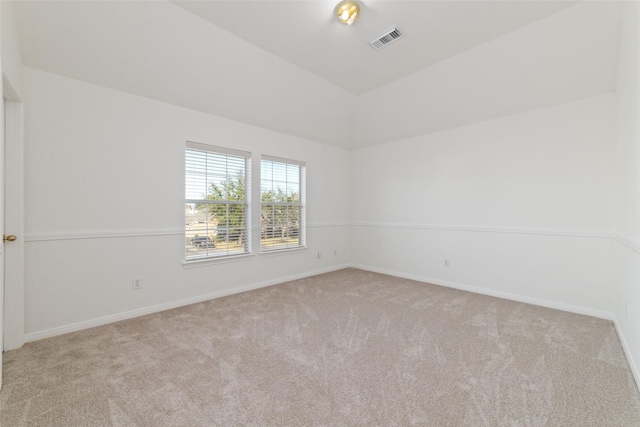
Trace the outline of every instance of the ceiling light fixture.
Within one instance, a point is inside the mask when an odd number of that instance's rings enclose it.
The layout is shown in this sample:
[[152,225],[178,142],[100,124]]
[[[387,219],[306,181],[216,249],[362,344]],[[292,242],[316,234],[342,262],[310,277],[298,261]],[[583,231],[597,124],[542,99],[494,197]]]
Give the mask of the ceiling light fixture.
[[344,0],[337,5],[336,8],[337,17],[340,22],[344,24],[351,25],[358,20],[360,13],[360,7],[356,0]]

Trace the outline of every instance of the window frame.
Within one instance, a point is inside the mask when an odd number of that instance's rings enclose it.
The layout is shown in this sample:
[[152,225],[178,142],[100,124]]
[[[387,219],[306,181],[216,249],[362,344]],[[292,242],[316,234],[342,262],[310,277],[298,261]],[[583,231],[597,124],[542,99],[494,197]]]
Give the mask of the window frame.
[[[251,176],[252,154],[249,152],[195,142],[187,141],[185,145],[184,156],[185,222],[184,235],[185,239],[184,254],[186,264],[194,264],[211,261],[225,260],[252,255],[252,217],[251,213],[252,207]],[[219,223],[217,224],[213,239],[214,250],[209,253],[210,237],[208,223],[205,227],[207,234],[203,239],[207,239],[206,250],[204,254],[188,254],[189,242],[194,240],[195,236],[190,240],[190,236],[193,231],[189,229],[187,208],[189,204],[198,205],[226,205],[228,213],[230,205],[244,205],[243,216],[243,225],[239,232],[242,237],[242,250],[236,250],[230,251],[228,239],[226,243],[226,252],[215,251]],[[242,159],[244,163],[244,201],[227,198],[220,200],[207,199],[209,187],[213,182],[207,178],[208,169],[204,172],[205,191],[204,198],[188,198],[189,172],[189,150],[205,153],[205,168],[207,168],[208,155],[225,156],[225,181],[231,177],[229,170],[228,158]],[[231,232],[228,216],[224,229],[227,233]],[[191,177],[197,176],[193,168]]]
[[[259,193],[260,211],[260,239],[259,253],[263,255],[294,251],[307,248],[306,243],[307,228],[306,213],[306,162],[267,155],[261,155],[260,162],[260,189]],[[263,245],[265,231],[263,225],[263,208],[267,206],[299,207],[298,222],[298,243],[294,245],[287,244],[270,247]],[[294,166],[298,168],[298,202],[276,202],[272,201],[266,202],[263,201],[264,179],[264,162],[268,162],[282,164],[287,167]],[[271,181],[273,185],[274,180],[272,174]]]

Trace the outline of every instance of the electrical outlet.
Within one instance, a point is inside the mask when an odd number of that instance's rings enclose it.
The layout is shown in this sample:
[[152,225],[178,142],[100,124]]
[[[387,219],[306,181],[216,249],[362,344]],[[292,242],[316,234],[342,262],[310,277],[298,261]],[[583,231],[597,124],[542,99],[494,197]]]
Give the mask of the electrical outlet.
[[443,266],[446,268],[450,268],[451,264],[450,263],[450,259],[444,259]]
[[334,249],[334,254],[332,255],[337,256],[337,249]]
[[141,278],[139,277],[134,277],[132,280],[132,290],[138,290],[142,288]]
[[323,258],[323,254],[322,252],[318,252],[318,256],[317,254],[318,259],[322,259]]

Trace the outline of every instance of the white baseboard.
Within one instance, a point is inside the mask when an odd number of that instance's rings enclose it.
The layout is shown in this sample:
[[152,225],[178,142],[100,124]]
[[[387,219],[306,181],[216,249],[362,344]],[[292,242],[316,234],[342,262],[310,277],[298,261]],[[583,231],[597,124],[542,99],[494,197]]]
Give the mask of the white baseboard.
[[342,264],[337,266],[326,268],[243,286],[179,300],[120,313],[31,333],[25,335],[25,343],[103,325],[175,308],[213,299],[279,284],[295,280],[350,267],[433,284],[437,285],[510,300],[591,316],[608,320],[615,321],[614,315],[607,312],[510,293],[428,277],[410,274],[358,264]]
[[635,381],[636,386],[640,391],[640,373],[628,345],[618,321],[614,316],[613,322],[620,341],[628,363],[632,373]]
[[382,269],[363,265],[351,264],[351,267],[393,276],[432,284],[461,290],[479,294],[501,298],[509,300],[531,304],[563,311],[595,317],[613,321],[614,317],[613,313],[606,312],[568,304],[542,299],[489,289],[476,286],[452,282],[439,279],[416,275],[403,273],[391,270]]
[[349,263],[312,271],[271,280],[224,290],[202,295],[138,309],[71,324],[31,333],[25,335],[25,342],[30,342],[78,331],[150,314],[210,300],[235,294],[275,285],[316,275],[339,270],[350,267]]

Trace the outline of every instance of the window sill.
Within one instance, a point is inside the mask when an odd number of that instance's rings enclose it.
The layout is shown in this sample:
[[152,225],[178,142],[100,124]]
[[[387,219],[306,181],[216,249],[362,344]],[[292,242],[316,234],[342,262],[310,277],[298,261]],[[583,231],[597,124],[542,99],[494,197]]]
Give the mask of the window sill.
[[305,246],[302,247],[289,248],[266,251],[263,251],[259,252],[260,257],[261,256],[274,256],[285,255],[300,252],[306,252],[309,248]]
[[231,255],[227,256],[215,257],[210,257],[198,259],[186,260],[182,262],[184,268],[192,268],[201,267],[214,264],[218,264],[236,262],[247,260],[256,256],[252,253],[242,253],[244,254]]

